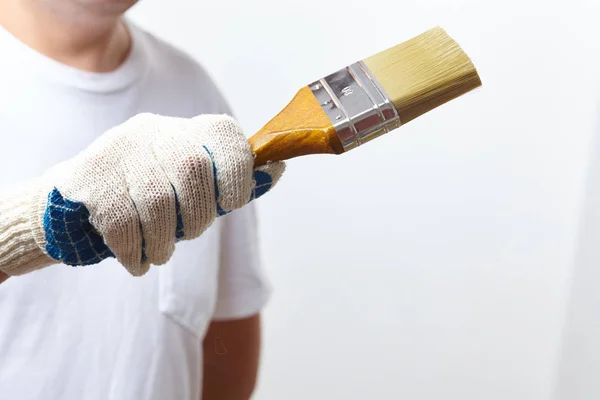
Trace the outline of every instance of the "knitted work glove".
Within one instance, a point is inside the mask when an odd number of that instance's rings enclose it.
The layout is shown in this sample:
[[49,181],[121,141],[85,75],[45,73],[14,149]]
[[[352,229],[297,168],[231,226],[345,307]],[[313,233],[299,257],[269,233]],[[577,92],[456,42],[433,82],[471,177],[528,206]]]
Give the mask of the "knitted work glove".
[[19,275],[56,263],[78,266],[94,264],[113,256],[134,276],[144,275],[151,265],[166,264],[174,251],[176,241],[193,239],[201,235],[218,216],[239,208],[268,191],[282,175],[286,164],[279,162],[255,169],[249,145],[240,128],[232,118],[226,116],[206,115],[190,119],[174,118],[148,114],[140,114],[105,133],[74,158],[58,165],[13,196],[0,198],[0,270],[9,275]]

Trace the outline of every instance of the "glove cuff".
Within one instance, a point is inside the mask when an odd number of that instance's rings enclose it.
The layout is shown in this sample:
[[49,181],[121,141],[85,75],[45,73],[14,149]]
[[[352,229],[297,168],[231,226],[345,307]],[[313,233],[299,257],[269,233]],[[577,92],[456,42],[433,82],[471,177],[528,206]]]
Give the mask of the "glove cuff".
[[48,256],[43,249],[44,238],[43,223],[43,216],[45,205],[43,198],[40,194],[40,186],[32,184],[9,195],[6,194],[0,197],[0,270],[10,276],[22,275],[48,266],[57,262]]

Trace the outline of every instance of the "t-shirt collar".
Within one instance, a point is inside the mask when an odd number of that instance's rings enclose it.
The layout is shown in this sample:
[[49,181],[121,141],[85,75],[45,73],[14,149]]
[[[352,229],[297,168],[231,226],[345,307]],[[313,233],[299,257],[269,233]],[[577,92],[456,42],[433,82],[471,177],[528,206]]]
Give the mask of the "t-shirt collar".
[[131,36],[132,44],[130,51],[126,59],[115,71],[100,73],[81,70],[61,63],[33,49],[22,42],[0,25],[0,50],[2,54],[3,63],[11,63],[18,69],[28,68],[37,74],[43,75],[64,85],[87,91],[100,92],[113,92],[123,90],[132,85],[144,75],[147,62],[142,46],[142,41],[139,40],[140,31],[128,20],[124,20]]

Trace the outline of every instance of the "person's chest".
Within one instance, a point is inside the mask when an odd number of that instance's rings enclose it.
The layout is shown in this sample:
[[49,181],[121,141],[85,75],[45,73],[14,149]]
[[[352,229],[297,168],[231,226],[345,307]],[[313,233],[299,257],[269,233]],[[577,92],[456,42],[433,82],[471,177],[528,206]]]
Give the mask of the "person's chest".
[[189,108],[186,94],[182,93],[180,98],[166,98],[161,95],[160,84],[140,84],[115,93],[100,93],[88,92],[24,77],[3,75],[0,80],[0,128],[0,189],[37,176],[56,164],[74,156],[106,131],[120,124],[140,112],[148,112],[173,116],[190,116],[196,114]]

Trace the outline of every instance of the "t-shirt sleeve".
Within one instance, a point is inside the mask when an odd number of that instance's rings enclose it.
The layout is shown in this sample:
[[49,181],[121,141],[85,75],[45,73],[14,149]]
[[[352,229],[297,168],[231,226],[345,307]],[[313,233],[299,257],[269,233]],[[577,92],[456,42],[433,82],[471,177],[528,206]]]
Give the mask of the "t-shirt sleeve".
[[[256,207],[252,202],[243,207],[219,218],[219,225],[221,229],[217,297],[212,319],[237,319],[251,316],[261,311],[269,299],[271,289],[264,272],[260,252]],[[196,65],[195,73],[197,84],[197,92],[200,95],[195,97],[195,108],[198,113],[210,113],[227,114],[236,118],[226,99],[216,84],[201,66]]]
[[248,317],[260,312],[267,302],[270,296],[271,289],[263,269],[260,252],[255,204],[251,203],[223,217],[221,236],[220,271],[219,270],[217,299],[213,319],[232,319]]

